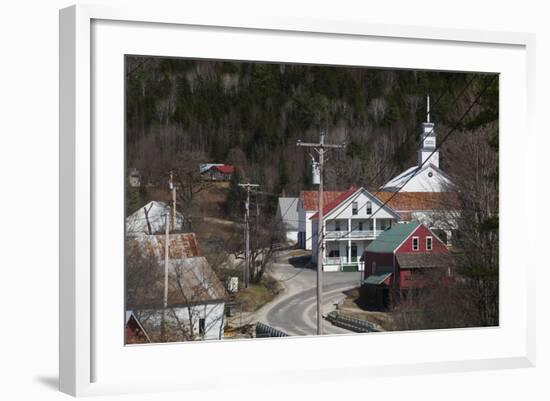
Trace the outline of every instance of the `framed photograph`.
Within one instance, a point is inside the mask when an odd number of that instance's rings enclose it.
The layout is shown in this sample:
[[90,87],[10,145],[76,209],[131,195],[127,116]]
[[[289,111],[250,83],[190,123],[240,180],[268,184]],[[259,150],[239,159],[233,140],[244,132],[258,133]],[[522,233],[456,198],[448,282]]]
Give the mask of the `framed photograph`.
[[101,6],[74,6],[60,11],[60,242],[60,390],[74,395],[198,389],[204,386],[236,386],[243,375],[257,382],[318,380],[534,366],[534,296],[532,242],[523,233],[536,212],[525,195],[535,182],[532,126],[534,39],[531,35],[378,25],[368,23],[258,18],[240,20],[145,9],[117,9]]

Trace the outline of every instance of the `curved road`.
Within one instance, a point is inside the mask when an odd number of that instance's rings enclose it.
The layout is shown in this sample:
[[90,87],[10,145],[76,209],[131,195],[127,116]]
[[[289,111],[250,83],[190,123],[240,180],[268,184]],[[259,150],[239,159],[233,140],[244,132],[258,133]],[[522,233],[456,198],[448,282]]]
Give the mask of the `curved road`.
[[[315,335],[317,331],[316,316],[316,270],[293,267],[287,262],[278,262],[273,265],[272,276],[281,281],[285,288],[284,292],[272,301],[264,306],[254,314],[254,320],[260,321],[291,335]],[[323,316],[335,309],[335,305],[345,297],[344,291],[358,286],[361,275],[357,272],[333,272],[324,274],[323,298]],[[350,334],[350,331],[334,326],[329,322],[325,320],[324,325],[324,334]]]

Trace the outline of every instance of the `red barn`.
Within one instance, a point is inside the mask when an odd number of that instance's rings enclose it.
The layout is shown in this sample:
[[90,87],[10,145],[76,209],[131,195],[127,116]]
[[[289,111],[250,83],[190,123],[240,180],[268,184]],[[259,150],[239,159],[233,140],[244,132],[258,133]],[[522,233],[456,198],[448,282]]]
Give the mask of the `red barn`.
[[364,278],[362,288],[362,294],[368,306],[383,309],[394,306],[411,292],[417,292],[433,283],[435,277],[443,280],[451,274],[452,259],[446,246],[432,231],[422,224],[417,222],[401,224],[396,224],[376,238],[366,249],[362,257],[364,264]]

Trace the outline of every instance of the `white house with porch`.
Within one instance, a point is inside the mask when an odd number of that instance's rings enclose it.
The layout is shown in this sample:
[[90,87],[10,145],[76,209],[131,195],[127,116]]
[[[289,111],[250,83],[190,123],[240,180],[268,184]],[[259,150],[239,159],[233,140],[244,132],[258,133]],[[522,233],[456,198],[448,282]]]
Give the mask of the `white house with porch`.
[[[351,271],[364,270],[360,258],[365,249],[376,237],[389,228],[399,220],[399,215],[388,206],[381,207],[384,203],[364,188],[351,188],[323,207],[323,234],[322,238],[323,266],[323,271]],[[318,228],[318,212],[311,216],[312,226],[312,260],[317,263],[317,251],[319,243],[317,235]]]

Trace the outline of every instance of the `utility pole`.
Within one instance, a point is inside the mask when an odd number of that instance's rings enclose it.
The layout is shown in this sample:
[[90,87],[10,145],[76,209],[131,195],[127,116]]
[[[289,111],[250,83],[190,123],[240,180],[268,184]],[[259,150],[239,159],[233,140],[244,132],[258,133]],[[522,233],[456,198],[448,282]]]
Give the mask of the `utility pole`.
[[166,211],[165,232],[165,246],[164,277],[164,292],[163,307],[161,327],[161,337],[163,341],[166,341],[166,313],[168,302],[168,283],[169,261],[169,226],[168,221],[170,213],[170,206],[168,206]]
[[170,223],[171,231],[175,233],[176,227],[176,188],[173,181],[173,172],[172,170],[170,171],[169,188],[171,192],[171,201],[172,205],[171,206]]
[[329,149],[342,149],[346,145],[328,144],[324,142],[325,136],[325,132],[321,131],[319,143],[307,143],[299,141],[297,142],[297,146],[309,147],[315,149],[319,155],[319,159],[318,163],[319,173],[318,212],[317,250],[317,334],[319,335],[323,334],[323,316],[322,312],[323,292],[323,265],[324,243],[324,235],[323,231],[324,226],[323,217],[323,181],[325,156],[325,152]]
[[244,282],[245,288],[248,288],[249,284],[249,276],[251,263],[250,256],[250,194],[251,188],[259,187],[259,184],[245,183],[247,184],[237,184],[241,187],[245,188],[247,192],[247,198],[245,204],[245,257]]

